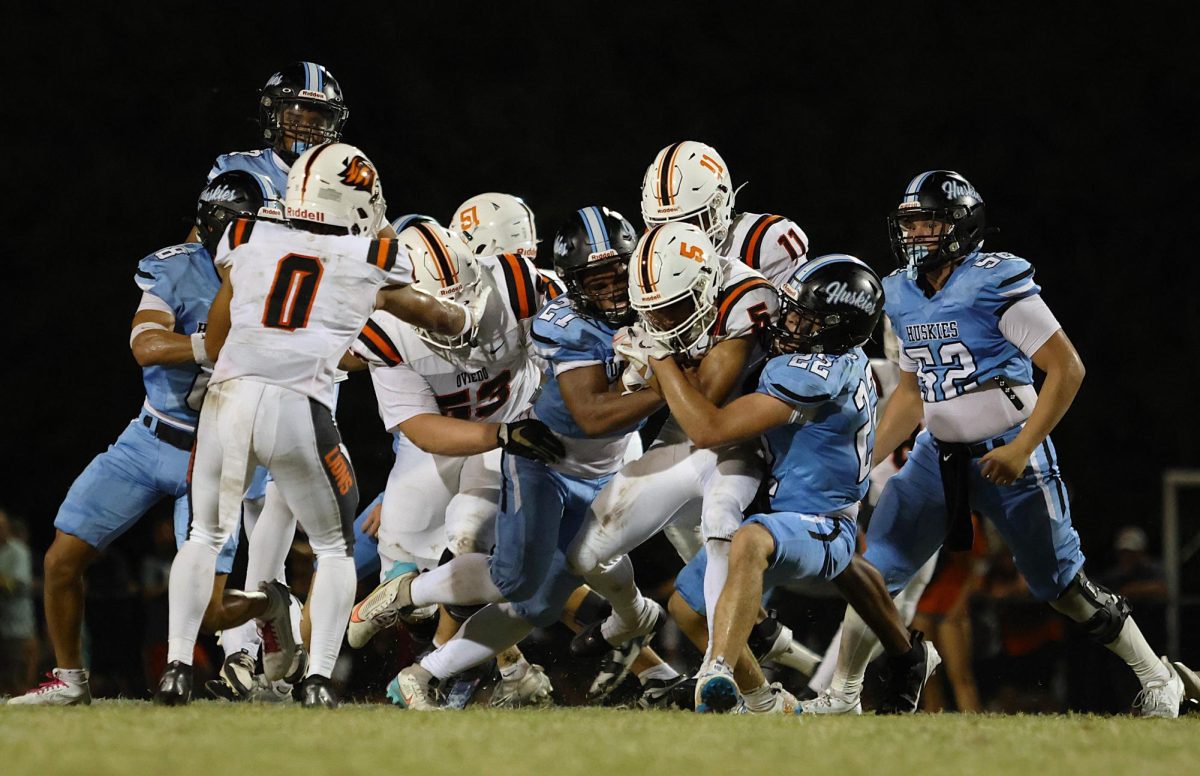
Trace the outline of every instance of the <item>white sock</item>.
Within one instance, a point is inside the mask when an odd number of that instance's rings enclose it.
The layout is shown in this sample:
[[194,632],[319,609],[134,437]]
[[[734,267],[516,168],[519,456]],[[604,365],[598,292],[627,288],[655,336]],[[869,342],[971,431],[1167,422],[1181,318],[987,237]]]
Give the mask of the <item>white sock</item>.
[[518,661],[509,665],[500,667],[499,671],[502,677],[507,680],[518,680],[524,676],[530,668],[528,661],[522,656]]
[[705,542],[707,561],[703,584],[709,643],[713,643],[717,603],[727,580],[731,545],[730,541],[711,539]]
[[289,611],[291,624],[294,638],[297,644],[302,644],[302,632],[301,625],[303,617],[303,607],[300,601],[295,595],[290,595]]
[[178,661],[188,665],[192,664],[195,644],[204,613],[212,594],[218,551],[207,545],[189,539],[179,550],[173,562],[169,579],[169,617],[168,662]]
[[775,701],[775,697],[769,684],[764,682],[761,686],[750,691],[742,693],[743,697],[748,708],[755,711],[765,711],[771,708]]
[[879,642],[876,636],[851,606],[847,606],[842,626],[842,636],[837,663],[829,688],[849,701],[855,699],[861,694],[866,669]]
[[648,625],[646,621],[652,613],[648,603],[636,585],[633,566],[627,555],[623,555],[609,563],[600,566],[584,577],[589,586],[610,603],[613,613],[601,624],[601,635],[612,644],[616,645],[613,638]]
[[833,636],[820,663],[817,667],[807,686],[818,694],[822,693],[830,687],[832,679],[839,656],[842,631],[840,624]]
[[240,651],[244,651],[252,657],[257,658],[261,641],[255,620],[251,619],[245,623],[221,631],[219,635],[219,642],[226,658]]
[[679,676],[678,672],[671,666],[664,662],[646,669],[637,674],[639,682],[644,685],[650,681],[656,679],[668,681]]
[[357,583],[357,577],[353,557],[327,555],[318,559],[318,566],[312,588],[312,602],[310,607],[311,629],[310,659],[307,676],[317,675],[331,677],[340,649],[350,613],[353,606]]
[[504,650],[521,641],[532,629],[533,625],[518,615],[509,603],[487,605],[464,623],[455,637],[423,659],[419,665],[441,681],[493,658]]
[[412,581],[410,592],[414,606],[424,606],[436,604],[451,605],[475,605],[499,602],[505,599],[491,579],[488,556],[481,553],[468,553],[455,558],[448,563],[421,574]]
[[1117,639],[1104,646],[1123,659],[1134,671],[1143,687],[1152,681],[1164,682],[1170,679],[1170,673],[1149,645],[1134,620],[1130,617],[1125,620]]
[[55,675],[62,681],[68,684],[79,685],[88,683],[89,679],[89,672],[85,669],[73,669],[55,668]]

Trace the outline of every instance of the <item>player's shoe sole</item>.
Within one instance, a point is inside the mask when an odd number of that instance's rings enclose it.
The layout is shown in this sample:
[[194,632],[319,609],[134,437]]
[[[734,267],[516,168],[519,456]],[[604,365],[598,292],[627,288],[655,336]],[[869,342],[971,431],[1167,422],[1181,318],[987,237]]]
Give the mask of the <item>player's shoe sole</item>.
[[731,711],[737,707],[740,696],[736,683],[731,675],[721,673],[702,677],[698,680],[697,691],[697,701],[695,709],[696,713],[723,713]]

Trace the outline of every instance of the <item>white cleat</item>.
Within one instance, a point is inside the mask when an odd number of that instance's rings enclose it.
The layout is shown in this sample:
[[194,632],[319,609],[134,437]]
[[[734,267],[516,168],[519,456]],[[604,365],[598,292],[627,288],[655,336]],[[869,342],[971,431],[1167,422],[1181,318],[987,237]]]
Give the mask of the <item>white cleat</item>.
[[772,662],[791,668],[808,677],[812,676],[823,657],[810,650],[794,640],[792,631],[786,626],[780,625],[780,631],[770,649],[760,659],[759,663]]
[[1151,681],[1145,685],[1135,698],[1133,705],[1140,710],[1140,717],[1178,718],[1180,706],[1184,698],[1184,684],[1179,674],[1169,661],[1164,657],[1161,659],[1169,674],[1169,678],[1165,680]]
[[773,702],[768,708],[757,710],[744,703],[737,709],[737,713],[750,714],[796,714],[799,704],[797,698],[791,693],[782,687],[780,683],[771,683],[770,688],[773,698]]
[[553,704],[551,693],[553,689],[551,681],[540,665],[532,664],[521,677],[512,680],[502,678],[495,688],[490,701],[490,706],[498,708],[514,708],[534,706],[547,706]]
[[276,580],[261,582],[259,590],[268,596],[268,606],[262,617],[257,620],[262,637],[262,653],[264,672],[267,679],[274,681],[284,679],[292,669],[297,658],[297,646],[290,616],[291,595],[286,585]]
[[418,574],[417,566],[409,563],[397,563],[393,567],[394,576],[386,580],[361,601],[356,604],[350,614],[347,632],[348,642],[352,648],[358,649],[364,646],[377,633],[396,624],[405,609],[411,607],[410,589],[412,581]]
[[1183,683],[1186,698],[1193,703],[1200,703],[1200,675],[1184,664],[1179,661],[1173,661],[1172,664]]
[[822,694],[815,698],[801,702],[796,710],[796,714],[836,715],[840,714],[861,715],[862,711],[861,699],[856,695],[852,700],[834,692],[831,688],[825,690]]
[[733,673],[722,657],[714,661],[697,676],[695,695],[695,712],[700,713],[723,713],[733,711],[738,707],[741,697]]
[[16,696],[7,700],[7,705],[45,705],[58,706],[87,705],[91,704],[90,684],[86,680],[82,683],[67,682],[62,679],[61,669],[56,668],[50,673],[46,674],[48,681],[20,696]]
[[386,693],[392,703],[402,708],[420,711],[440,711],[444,708],[440,705],[437,693],[433,686],[433,679],[429,672],[417,665],[412,665],[402,670],[389,683]]

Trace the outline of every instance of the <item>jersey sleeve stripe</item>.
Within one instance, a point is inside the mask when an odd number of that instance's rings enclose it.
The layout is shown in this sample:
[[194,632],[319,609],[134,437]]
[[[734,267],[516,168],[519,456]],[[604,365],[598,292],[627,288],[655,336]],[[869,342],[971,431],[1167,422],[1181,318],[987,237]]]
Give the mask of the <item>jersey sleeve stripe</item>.
[[395,263],[398,247],[395,240],[388,238],[379,238],[371,242],[368,254],[368,261],[378,268],[385,271],[391,271]]
[[560,284],[547,276],[540,273],[538,275],[538,283],[542,297],[546,300],[552,300],[558,298],[564,291]]
[[743,247],[742,258],[747,265],[758,270],[761,266],[762,238],[773,225],[783,220],[783,216],[771,215],[766,215],[757,220],[749,232],[747,239]]
[[795,401],[807,404],[813,404],[828,400],[832,397],[828,394],[824,394],[813,396],[804,396],[796,393],[784,386],[777,383],[771,383],[771,388],[787,396]]
[[544,345],[554,347],[558,347],[558,343],[554,339],[540,335],[536,332],[531,332],[532,339],[537,342]]
[[998,284],[997,288],[1004,288],[1032,275],[1035,269],[1031,266],[1024,271],[1018,274],[1008,278]]
[[719,301],[719,307],[714,329],[718,336],[726,333],[728,318],[739,300],[748,293],[757,288],[763,288],[774,291],[774,287],[767,281],[760,277],[747,279],[736,285]]
[[234,223],[229,232],[229,237],[228,244],[231,249],[236,248],[248,241],[253,229],[254,221],[244,218],[239,218]]
[[386,333],[373,320],[368,320],[358,338],[360,342],[389,366],[395,366],[402,363],[402,359],[398,351]]
[[530,317],[535,312],[534,303],[536,296],[536,289],[530,268],[526,260],[515,254],[508,253],[500,255],[500,264],[504,274],[508,293],[510,306],[519,319],[523,320]]

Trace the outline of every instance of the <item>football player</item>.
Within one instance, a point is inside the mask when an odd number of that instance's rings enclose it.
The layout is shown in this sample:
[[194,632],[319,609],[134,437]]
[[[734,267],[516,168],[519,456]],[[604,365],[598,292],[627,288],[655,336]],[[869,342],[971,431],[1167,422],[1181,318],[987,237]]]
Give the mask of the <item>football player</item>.
[[[397,238],[413,260],[416,289],[480,309],[479,326],[462,337],[446,338],[405,324],[384,311],[374,313],[351,350],[369,363],[383,425],[396,435],[396,459],[384,495],[378,541],[384,581],[409,570],[434,568],[442,560],[470,553],[489,553],[494,542],[494,523],[500,499],[500,451],[493,438],[460,439],[452,433],[461,427],[448,419],[512,423],[513,430],[523,429],[531,400],[540,385],[540,370],[530,356],[529,323],[543,302],[532,262],[517,253],[476,256],[458,235],[426,221],[405,228]],[[500,660],[501,682],[492,695],[493,705],[511,706],[549,702],[551,686],[544,672],[516,651]],[[350,644],[356,648],[393,618],[363,622],[351,611]],[[450,606],[435,643],[446,642],[473,610]],[[550,436],[542,442],[561,454],[560,442]]]
[[[401,611],[437,602],[467,605],[491,602],[465,622],[456,637],[398,675],[390,691],[403,707],[425,710],[437,709],[436,688],[442,680],[487,660],[522,639],[533,627],[556,621],[581,581],[567,571],[564,551],[596,493],[619,467],[630,436],[662,402],[653,392],[623,395],[618,389],[620,372],[611,337],[631,316],[627,290],[628,263],[637,239],[631,223],[607,208],[592,207],[577,211],[555,237],[555,265],[567,288],[567,294],[545,305],[533,322],[532,338],[549,368],[532,412],[563,440],[567,454],[554,466],[504,455],[501,506],[496,527],[496,546],[491,558],[476,554],[466,554],[426,574],[408,573],[375,593],[361,609],[362,620],[372,619],[376,611]],[[663,610],[642,600],[640,610],[622,612],[625,617],[641,624],[646,635],[655,631]],[[625,557],[610,570],[621,578],[612,584],[632,584],[632,569]]]
[[[218,550],[237,527],[243,494],[255,465],[264,464],[312,543],[319,567],[312,591],[312,650],[302,697],[306,706],[337,705],[329,680],[353,600],[355,584],[351,528],[358,496],[355,478],[332,419],[333,375],[338,363],[376,306],[425,327],[452,336],[473,326],[472,310],[411,290],[412,267],[393,239],[372,239],[384,222],[384,200],[376,168],[360,150],[337,142],[309,148],[289,176],[284,213],[293,227],[239,219],[229,227],[215,257],[223,279],[214,302],[205,344],[206,355],[216,363],[199,424],[189,494],[194,509],[189,537],[173,562],[170,585],[169,663],[155,694],[155,702],[172,705],[190,701],[193,648]],[[295,654],[286,586],[274,581],[247,595],[247,614],[263,621],[264,665],[268,679],[283,678]]]
[[[254,218],[261,209],[279,208],[279,196],[268,180],[242,171],[218,175],[201,191],[196,214],[196,232],[202,241],[163,248],[141,260],[134,277],[143,295],[132,321],[130,348],[142,371],[146,395],[140,414],[107,451],[96,457],[73,484],[55,519],[56,536],[45,557],[45,604],[48,627],[57,661],[48,683],[8,702],[15,704],[77,705],[91,703],[89,677],[82,661],[83,575],[93,559],[163,498],[174,499],[177,543],[184,542],[190,517],[186,495],[188,466],[199,409],[208,383],[212,363],[203,346],[210,304],[221,283],[212,259],[225,225],[238,216]],[[235,618],[241,602],[237,594],[222,595],[225,580],[232,567],[238,537],[230,536],[216,560],[216,577],[203,625],[207,632],[224,626],[226,607]],[[231,652],[240,650],[231,640],[226,649]]]
[[[1132,618],[1127,600],[1088,579],[1050,433],[1068,410],[1085,373],[1079,355],[1040,294],[1033,267],[1021,257],[983,249],[988,230],[983,198],[961,174],[935,169],[914,177],[888,222],[892,246],[900,267],[884,280],[887,315],[900,341],[901,380],[879,424],[874,464],[889,454],[923,418],[926,426],[897,475],[888,480],[868,528],[866,558],[882,572],[891,592],[897,592],[944,543],[956,550],[972,545],[971,509],[991,520],[1009,548],[1034,597],[1049,603],[1130,665],[1143,687],[1135,702],[1143,716],[1177,717],[1184,687],[1173,665],[1155,655]],[[806,712],[841,713],[857,711],[863,674],[875,638],[847,610],[837,673],[827,693],[804,705]],[[1047,375],[1040,394],[1033,387],[1033,365]]]

